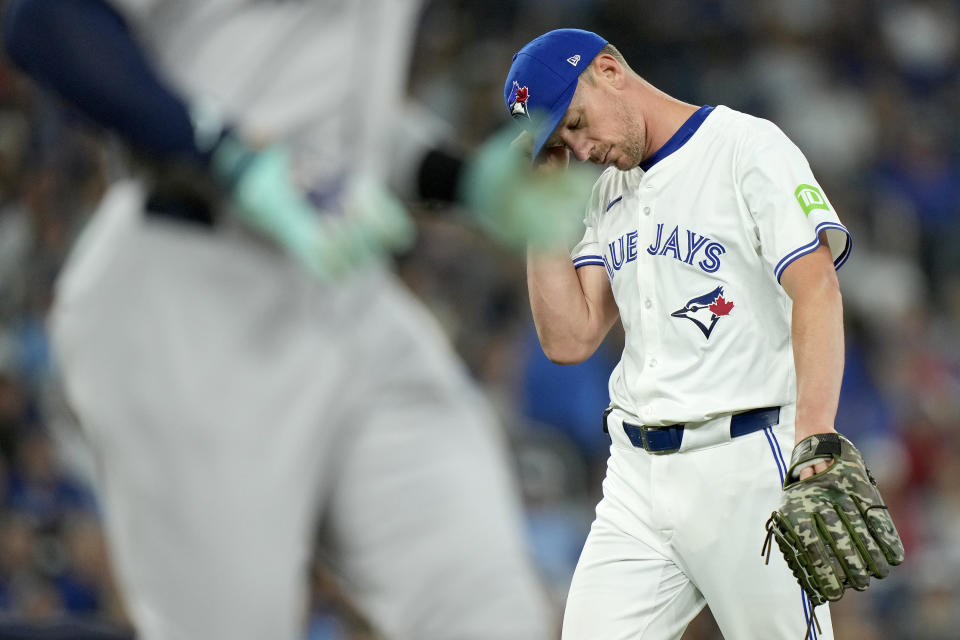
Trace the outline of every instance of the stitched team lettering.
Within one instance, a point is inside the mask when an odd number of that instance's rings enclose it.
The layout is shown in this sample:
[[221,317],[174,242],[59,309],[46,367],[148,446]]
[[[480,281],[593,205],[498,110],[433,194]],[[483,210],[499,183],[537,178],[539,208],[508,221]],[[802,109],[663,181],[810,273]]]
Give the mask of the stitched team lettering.
[[[691,230],[681,230],[678,225],[664,238],[664,224],[657,224],[655,241],[645,250],[652,256],[669,256],[681,262],[697,266],[707,273],[715,273],[720,267],[720,256],[727,251],[721,244]],[[608,273],[611,278],[627,263],[635,261],[637,257],[638,231],[631,231],[609,243],[604,261]]]
[[[720,267],[720,256],[727,251],[720,243],[713,241],[707,236],[698,234],[690,229],[682,230],[677,226],[665,236],[664,224],[660,222],[657,226],[655,241],[645,250],[651,255],[658,256],[671,256],[675,259],[690,265],[695,264],[704,271],[708,273],[715,273]],[[699,254],[702,258],[694,262]]]

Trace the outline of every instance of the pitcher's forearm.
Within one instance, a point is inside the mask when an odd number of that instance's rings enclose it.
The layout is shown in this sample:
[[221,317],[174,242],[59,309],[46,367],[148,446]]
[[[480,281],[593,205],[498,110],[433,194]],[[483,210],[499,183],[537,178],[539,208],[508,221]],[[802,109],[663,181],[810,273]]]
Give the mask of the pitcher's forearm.
[[533,317],[544,353],[554,362],[568,364],[580,362],[590,357],[599,345],[617,317],[616,307],[607,283],[598,279],[595,273],[579,274],[567,254],[538,252],[531,249],[528,253],[527,264],[528,290]]
[[799,300],[794,300],[793,321],[794,356],[797,375],[797,441],[814,434],[833,431],[839,399],[844,361],[844,343],[841,296],[838,287],[826,283],[821,287],[804,293]]

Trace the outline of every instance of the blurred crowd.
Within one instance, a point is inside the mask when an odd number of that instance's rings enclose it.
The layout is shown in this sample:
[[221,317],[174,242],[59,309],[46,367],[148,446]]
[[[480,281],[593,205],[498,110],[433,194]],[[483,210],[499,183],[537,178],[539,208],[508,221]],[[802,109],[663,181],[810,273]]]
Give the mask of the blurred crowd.
[[[506,122],[502,82],[516,48],[551,27],[581,27],[596,31],[618,46],[637,72],[665,91],[689,103],[727,105],[777,122],[805,152],[820,182],[853,237],[853,254],[840,274],[846,313],[846,369],[837,426],[861,448],[892,511],[907,550],[906,565],[862,594],[850,593],[833,610],[837,639],[956,639],[960,625],[960,182],[960,2],[943,0],[520,0],[437,0],[426,5],[412,67],[410,94],[451,124],[459,143],[470,149]],[[57,270],[100,195],[110,168],[109,143],[0,59],[0,617],[43,622],[68,617],[124,626],[124,612],[110,574],[96,502],[90,490],[91,466],[59,390],[43,322]],[[426,209],[417,213],[421,231],[417,248],[397,260],[398,271],[434,312],[500,414],[524,495],[530,548],[559,610],[596,505],[609,441],[600,426],[608,374],[619,357],[623,337],[616,330],[589,361],[569,368],[550,364],[540,351],[527,309],[523,260],[496,248],[457,216]],[[311,639],[369,638],[320,569]],[[688,629],[685,640],[716,640],[719,636],[707,612]],[[757,558],[763,539],[762,523],[757,524]]]

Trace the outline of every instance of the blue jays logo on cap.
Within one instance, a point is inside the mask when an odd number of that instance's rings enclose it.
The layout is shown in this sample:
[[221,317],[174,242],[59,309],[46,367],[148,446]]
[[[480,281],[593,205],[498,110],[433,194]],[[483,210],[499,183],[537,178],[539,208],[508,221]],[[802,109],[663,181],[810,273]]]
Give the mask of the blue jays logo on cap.
[[526,86],[521,87],[517,81],[514,81],[512,90],[508,100],[508,106],[512,117],[525,116],[529,119],[529,114],[526,103],[529,97],[529,88]]
[[530,120],[530,128],[534,138],[533,158],[541,152],[546,141],[562,120],[576,90],[579,76],[608,42],[595,33],[578,29],[558,29],[544,34],[531,41],[515,54],[504,88],[504,97],[509,114],[514,117],[527,116]]
[[725,299],[723,295],[723,287],[719,286],[709,293],[691,299],[681,308],[671,314],[672,317],[688,319],[696,325],[708,340],[716,324],[720,317],[729,315],[734,306],[733,302]]

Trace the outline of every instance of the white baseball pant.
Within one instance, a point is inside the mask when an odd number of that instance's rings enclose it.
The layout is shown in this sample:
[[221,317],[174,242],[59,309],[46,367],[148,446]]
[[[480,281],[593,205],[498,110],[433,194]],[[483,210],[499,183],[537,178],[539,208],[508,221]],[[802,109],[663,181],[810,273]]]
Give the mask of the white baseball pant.
[[[728,415],[685,429],[680,452],[656,456],[632,445],[622,427],[626,415],[614,410],[606,420],[612,441],[601,502],[573,578],[565,610],[562,636],[564,640],[677,640],[697,613],[707,604],[725,638],[732,640],[799,640],[804,637],[811,606],[775,545],[768,566],[760,554],[765,535],[764,523],[779,503],[782,483],[794,442],[793,406],[781,408],[780,424],[731,439]],[[828,606],[815,609],[822,631],[810,635],[817,640],[833,640]]]

